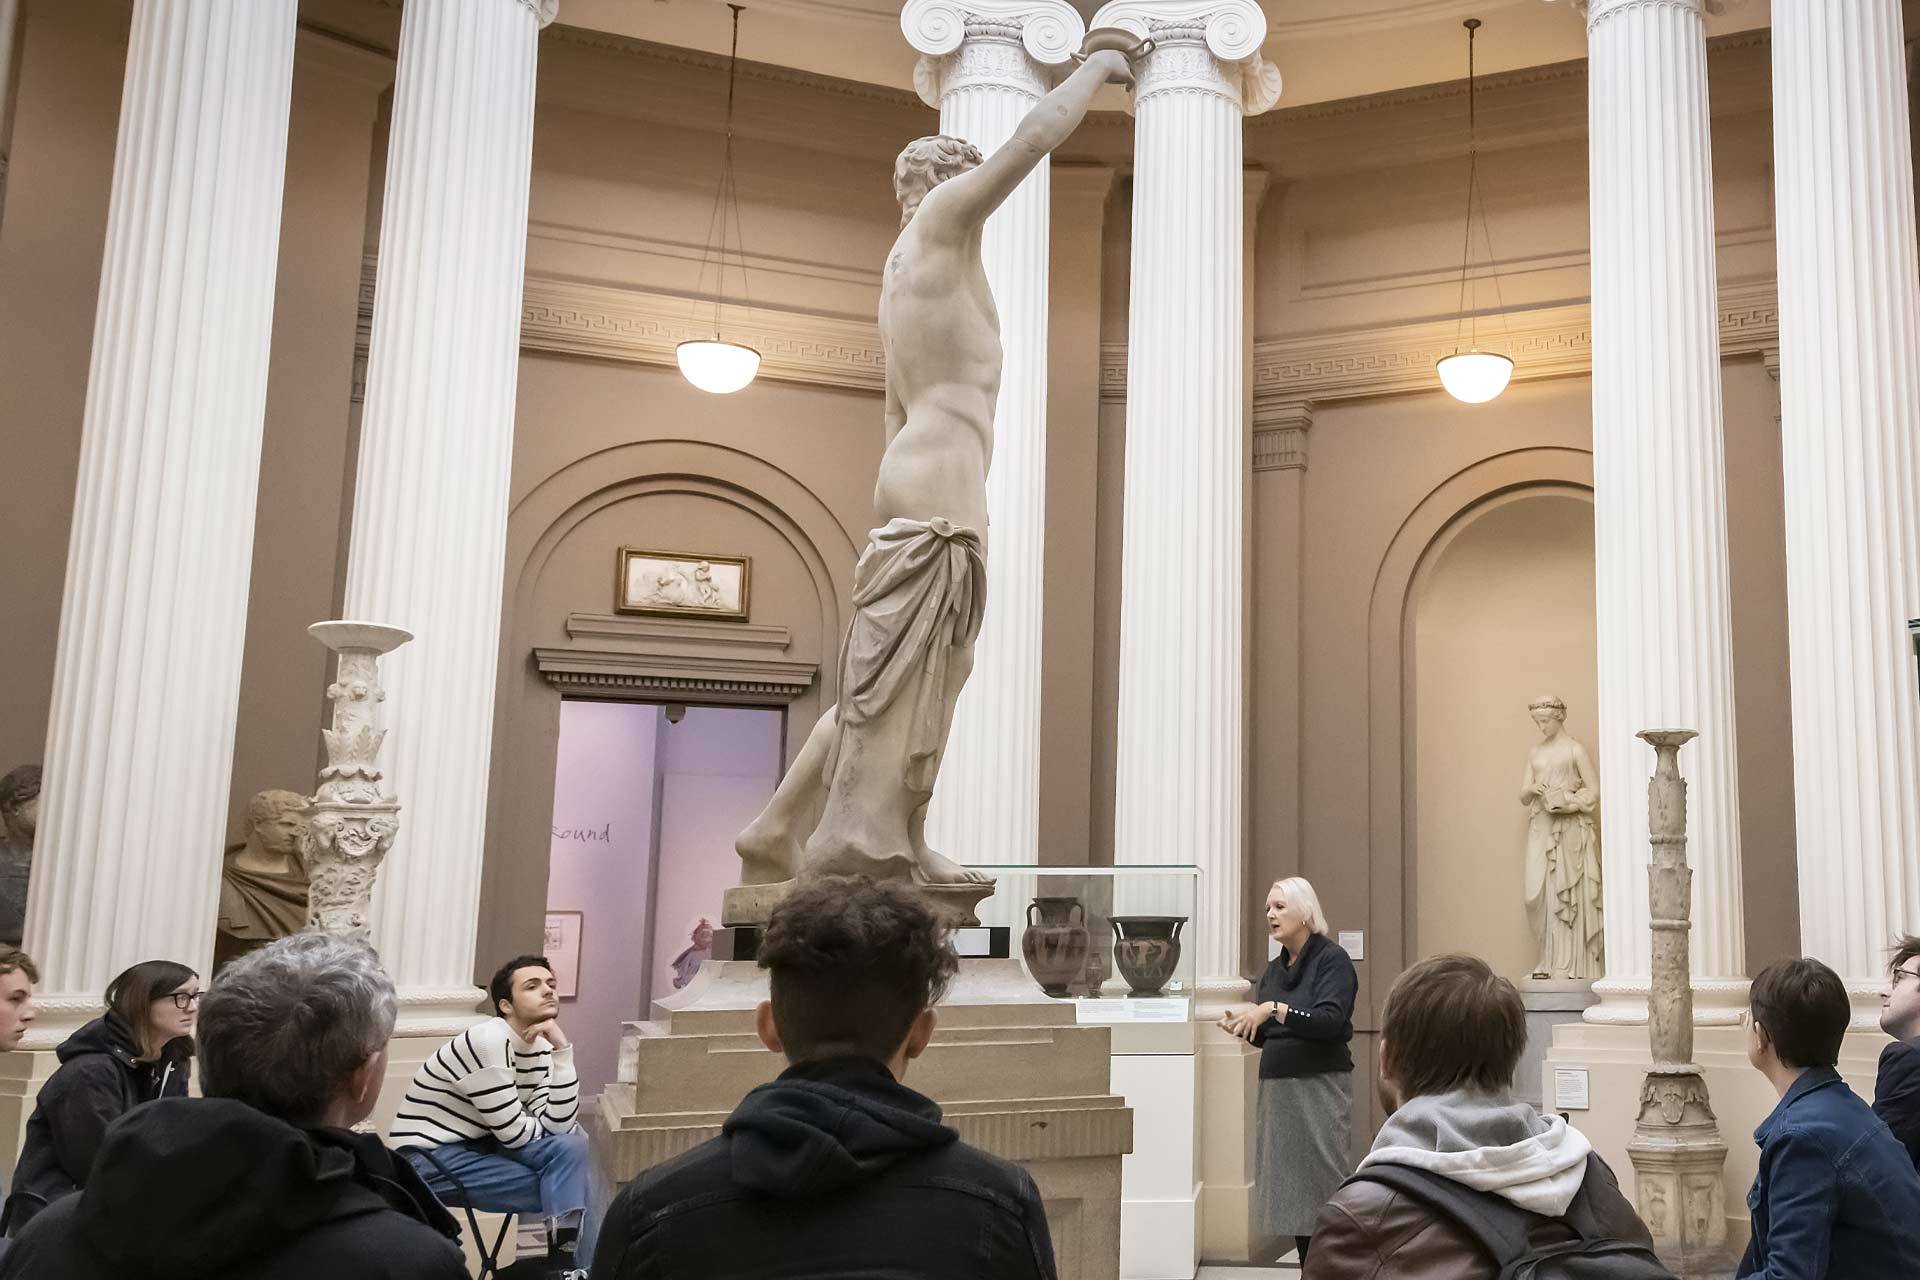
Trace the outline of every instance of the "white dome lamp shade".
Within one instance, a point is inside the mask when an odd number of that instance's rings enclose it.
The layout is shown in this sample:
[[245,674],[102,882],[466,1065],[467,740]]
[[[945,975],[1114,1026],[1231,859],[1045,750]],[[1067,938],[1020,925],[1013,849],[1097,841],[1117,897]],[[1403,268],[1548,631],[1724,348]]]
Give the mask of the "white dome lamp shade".
[[700,390],[715,394],[731,394],[748,386],[756,377],[761,359],[759,352],[748,346],[719,340],[717,336],[713,339],[691,340],[678,343],[675,350],[678,367],[687,381]]
[[761,362],[760,352],[750,346],[724,340],[720,329],[725,294],[731,229],[741,283],[741,296],[751,307],[740,221],[733,153],[733,125],[741,4],[728,4],[732,12],[732,41],[729,60],[725,136],[720,179],[710,224],[711,239],[704,249],[697,289],[703,286],[708,257],[718,257],[710,338],[689,339],[676,344],[676,362],[684,377],[695,387],[711,394],[733,394],[753,383]]
[[1436,367],[1444,389],[1456,399],[1468,404],[1481,404],[1495,399],[1506,389],[1513,371],[1513,361],[1505,355],[1474,350],[1466,352],[1456,352],[1437,361]]
[[[1469,304],[1468,293],[1474,206],[1477,196],[1481,206],[1481,225],[1490,265],[1493,261],[1490,234],[1487,230],[1485,200],[1478,181],[1477,160],[1476,77],[1474,67],[1474,41],[1481,20],[1471,18],[1462,23],[1468,33],[1469,93],[1469,173],[1465,243],[1463,250],[1459,315],[1465,351],[1457,341],[1455,352],[1436,361],[1436,369],[1444,389],[1457,400],[1469,404],[1482,404],[1497,398],[1509,385],[1515,362],[1504,354],[1482,351],[1477,347],[1477,316]],[[1498,273],[1492,270],[1495,287],[1498,292]]]

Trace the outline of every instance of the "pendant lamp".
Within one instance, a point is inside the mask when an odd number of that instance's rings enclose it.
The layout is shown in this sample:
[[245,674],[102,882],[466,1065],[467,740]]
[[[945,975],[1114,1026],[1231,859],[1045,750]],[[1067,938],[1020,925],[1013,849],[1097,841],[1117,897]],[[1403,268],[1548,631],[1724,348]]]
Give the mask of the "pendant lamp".
[[[1466,349],[1462,351],[1457,334],[1455,352],[1437,361],[1436,369],[1445,390],[1460,401],[1474,405],[1494,400],[1506,389],[1513,372],[1513,361],[1505,355],[1477,348],[1477,318],[1467,304],[1474,203],[1479,197],[1482,231],[1486,240],[1490,268],[1493,261],[1490,234],[1487,230],[1484,194],[1480,192],[1477,168],[1476,76],[1474,66],[1475,35],[1482,22],[1472,17],[1463,23],[1468,35],[1470,149],[1468,193],[1460,297],[1460,328],[1466,332]],[[1492,270],[1497,294],[1498,288],[1497,270]]]
[[715,394],[728,394],[741,390],[755,379],[761,358],[757,349],[722,339],[721,325],[728,252],[728,230],[730,222],[737,250],[743,297],[747,297],[747,280],[743,240],[741,236],[733,153],[733,122],[737,68],[739,23],[743,5],[732,4],[732,42],[728,67],[728,83],[722,168],[696,289],[703,280],[709,256],[718,256],[711,339],[684,340],[675,347],[676,361],[684,377],[697,388]]

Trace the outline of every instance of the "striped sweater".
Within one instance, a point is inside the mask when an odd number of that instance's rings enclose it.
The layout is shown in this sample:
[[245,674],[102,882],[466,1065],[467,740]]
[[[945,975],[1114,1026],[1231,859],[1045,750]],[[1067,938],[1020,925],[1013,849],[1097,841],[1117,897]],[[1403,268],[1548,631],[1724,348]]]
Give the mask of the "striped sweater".
[[390,1133],[390,1144],[397,1149],[431,1147],[490,1138],[506,1148],[519,1148],[543,1137],[577,1130],[578,1086],[571,1046],[552,1050],[543,1039],[532,1045],[519,1037],[503,1018],[494,1017],[461,1033],[426,1059],[410,1083]]

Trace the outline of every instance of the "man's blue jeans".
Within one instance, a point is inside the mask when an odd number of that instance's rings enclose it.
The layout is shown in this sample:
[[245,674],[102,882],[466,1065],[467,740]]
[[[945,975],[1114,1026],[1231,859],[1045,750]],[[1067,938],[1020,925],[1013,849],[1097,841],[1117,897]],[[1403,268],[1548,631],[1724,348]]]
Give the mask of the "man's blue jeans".
[[[598,1223],[588,1215],[589,1164],[587,1134],[578,1130],[567,1134],[543,1137],[519,1148],[454,1144],[434,1148],[432,1161],[418,1148],[404,1152],[435,1195],[450,1206],[468,1206],[481,1211],[554,1219],[579,1211],[582,1215],[575,1256],[582,1267],[590,1262]],[[446,1177],[450,1173],[465,1195]]]

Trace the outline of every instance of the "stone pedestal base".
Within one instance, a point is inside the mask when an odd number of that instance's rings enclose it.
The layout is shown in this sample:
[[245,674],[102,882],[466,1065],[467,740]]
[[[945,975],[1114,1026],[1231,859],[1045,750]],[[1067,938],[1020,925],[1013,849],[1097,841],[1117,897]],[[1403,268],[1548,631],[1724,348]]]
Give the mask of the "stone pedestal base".
[[[933,1043],[912,1068],[907,1083],[941,1103],[947,1121],[965,1141],[1027,1167],[1043,1195],[1061,1280],[1116,1280],[1119,1272],[1121,1157],[1133,1149],[1133,1112],[1111,1089],[1109,1028],[1075,1025],[1073,1004],[1045,1000],[1015,960],[968,960],[943,1005]],[[748,1090],[777,1076],[786,1064],[761,1046],[754,1029],[754,1010],[767,996],[767,974],[751,963],[708,961],[686,989],[654,1005],[654,1018],[626,1026],[616,1081],[602,1095],[588,1126],[600,1175],[613,1186],[718,1134],[726,1117]]]
[[1663,1261],[1680,1276],[1692,1280],[1716,1280],[1732,1276],[1736,1261],[1729,1250],[1724,1175],[1728,1150],[1720,1136],[1704,1076],[1698,1067],[1687,1066],[1650,1071],[1641,1090],[1639,1118],[1627,1150],[1636,1174],[1635,1203]]
[[1581,1021],[1585,1010],[1597,1003],[1598,997],[1593,994],[1591,982],[1579,980],[1549,980],[1528,978],[1516,982],[1526,1009],[1527,1042],[1516,1075],[1516,1093],[1537,1108],[1543,1108],[1546,1101],[1541,1088],[1541,1072],[1556,1026]]
[[[770,884],[742,885],[727,889],[723,895],[721,923],[726,926],[764,925],[769,920],[772,909],[784,898],[795,882],[789,880]],[[942,916],[953,927],[978,926],[977,905],[995,892],[995,886],[990,883],[920,886],[921,892],[934,903]]]

